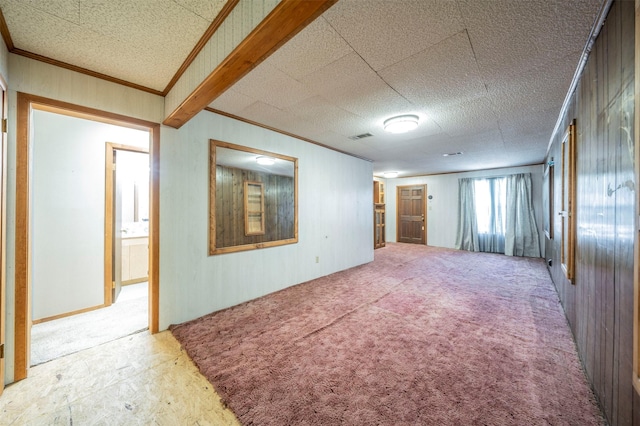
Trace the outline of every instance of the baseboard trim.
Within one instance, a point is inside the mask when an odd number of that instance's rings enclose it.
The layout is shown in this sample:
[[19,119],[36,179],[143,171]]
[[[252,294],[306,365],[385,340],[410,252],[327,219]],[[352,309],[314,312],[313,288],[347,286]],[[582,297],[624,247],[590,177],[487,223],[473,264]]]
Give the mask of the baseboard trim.
[[75,315],[95,310],[106,307],[106,305],[102,304],[96,306],[82,309],[61,314],[56,315],[49,317],[38,319],[31,320],[33,325],[42,323],[58,319]]

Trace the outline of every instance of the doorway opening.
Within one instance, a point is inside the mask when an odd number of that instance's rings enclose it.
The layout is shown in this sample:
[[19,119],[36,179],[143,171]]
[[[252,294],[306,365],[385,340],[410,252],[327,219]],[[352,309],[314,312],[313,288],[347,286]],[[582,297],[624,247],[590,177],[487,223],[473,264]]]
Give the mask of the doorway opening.
[[[148,210],[148,284],[138,283],[144,298],[143,323],[153,333],[158,331],[158,303],[159,283],[158,279],[159,239],[158,231],[159,205],[159,124],[18,92],[16,171],[16,263],[15,280],[16,296],[14,381],[27,377],[33,341],[32,327],[62,319],[71,318],[72,314],[89,315],[120,306],[131,297],[124,292],[116,299],[119,303],[113,304],[114,294],[105,290],[105,249],[106,183],[106,141],[130,142],[132,134],[139,133],[140,139],[135,145],[149,151]],[[109,126],[115,133],[101,136],[101,145],[81,144],[69,150],[60,149],[75,138],[61,137],[69,128],[82,135],[78,139],[91,138],[94,132],[78,130],[80,126],[60,124],[45,126],[45,140],[55,138],[55,143],[43,143],[45,152],[49,150],[43,158],[55,165],[54,170],[40,178],[38,174],[43,171],[38,155],[38,122],[46,112],[58,120],[76,120],[90,126]],[[60,165],[69,151],[82,160],[65,173]],[[39,179],[58,181],[58,186],[38,194]],[[93,171],[92,177],[100,176],[103,190],[97,189],[81,173],[88,170]],[[76,281],[77,286],[72,290],[48,285],[55,279],[64,282]],[[47,203],[62,210],[56,214],[52,208],[42,214],[38,214],[38,203]],[[65,263],[52,260],[58,252],[73,251]],[[47,289],[49,298],[44,304],[36,300],[43,287]],[[102,154],[99,167],[90,162],[95,150]],[[84,270],[99,274],[97,278],[86,279],[79,273]],[[52,218],[67,220],[64,224],[47,223]],[[88,201],[96,201],[90,210],[82,209]],[[111,324],[118,324],[122,318],[105,320]],[[53,235],[42,234],[43,230],[59,232]],[[82,223],[84,218],[93,220],[92,225]],[[58,313],[45,310],[57,305]],[[37,262],[49,263],[49,271]],[[100,238],[96,244],[96,233]],[[58,303],[52,303],[54,297]]]
[[[148,328],[148,285],[149,189],[149,132],[35,109],[32,113],[32,145],[31,198],[32,246],[32,291],[31,366],[101,344]],[[105,138],[129,141],[130,146],[105,142]],[[124,293],[119,300],[122,284],[132,284]]]

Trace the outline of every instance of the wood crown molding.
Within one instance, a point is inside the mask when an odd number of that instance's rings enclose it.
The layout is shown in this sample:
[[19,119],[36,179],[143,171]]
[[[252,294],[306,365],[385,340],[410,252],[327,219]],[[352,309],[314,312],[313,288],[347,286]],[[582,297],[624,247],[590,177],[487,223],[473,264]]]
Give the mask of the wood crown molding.
[[15,48],[9,52],[11,53],[63,68],[100,79],[125,86],[159,96],[164,96],[163,92],[144,86],[107,75],[74,65],[53,59],[37,54],[20,49]]
[[7,24],[1,9],[0,10],[0,33],[7,47],[7,48],[10,52],[15,49]]
[[287,41],[298,33],[330,7],[338,0],[282,0],[272,11],[210,74],[162,123],[168,126],[179,128],[269,56]]

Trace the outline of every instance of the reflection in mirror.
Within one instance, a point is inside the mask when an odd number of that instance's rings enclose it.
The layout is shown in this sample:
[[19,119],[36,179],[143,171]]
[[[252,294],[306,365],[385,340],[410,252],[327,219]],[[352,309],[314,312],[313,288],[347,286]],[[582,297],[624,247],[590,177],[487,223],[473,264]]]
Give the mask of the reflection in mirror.
[[209,254],[219,254],[296,243],[298,239],[297,224],[297,162],[296,158],[218,141],[210,140],[210,177]]
[[119,184],[121,192],[121,202],[122,238],[130,237],[147,236],[149,224],[149,153],[123,150],[118,150],[118,158],[117,162],[118,166]]

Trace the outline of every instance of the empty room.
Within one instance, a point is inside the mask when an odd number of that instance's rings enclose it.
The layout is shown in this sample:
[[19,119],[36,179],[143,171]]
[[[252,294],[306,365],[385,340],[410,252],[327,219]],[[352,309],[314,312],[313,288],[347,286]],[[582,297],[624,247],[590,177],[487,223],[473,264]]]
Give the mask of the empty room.
[[0,0],[0,73],[2,133],[0,187],[0,424],[425,425],[640,425],[640,258],[638,181],[640,108],[640,0],[84,0],[43,2]]

